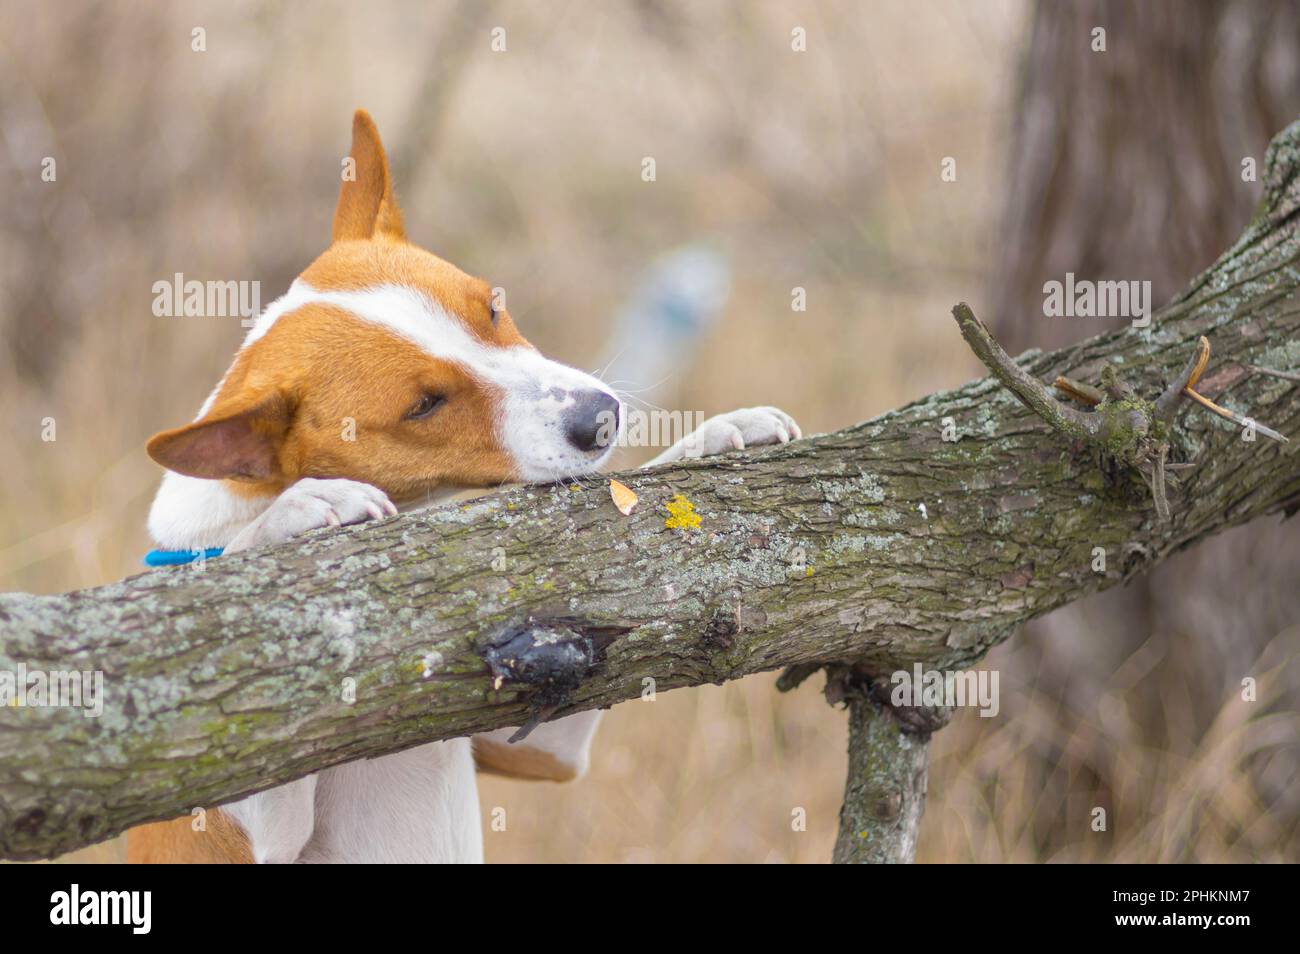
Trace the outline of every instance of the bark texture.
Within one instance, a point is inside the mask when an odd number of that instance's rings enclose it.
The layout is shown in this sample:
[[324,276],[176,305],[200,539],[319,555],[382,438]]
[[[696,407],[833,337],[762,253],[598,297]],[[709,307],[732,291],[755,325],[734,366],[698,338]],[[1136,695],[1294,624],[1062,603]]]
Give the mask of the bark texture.
[[[642,499],[630,518],[616,512],[603,479],[572,486],[523,488],[371,525],[316,534],[285,546],[152,573],[64,596],[0,596],[0,669],[103,670],[108,698],[101,719],[67,708],[5,709],[0,734],[0,856],[49,857],[113,835],[132,825],[222,803],[347,760],[633,698],[651,678],[659,690],[726,680],[789,665],[852,659],[868,673],[924,666],[967,667],[1025,620],[1124,579],[1225,528],[1300,507],[1293,445],[1243,441],[1236,427],[1189,407],[1179,414],[1173,436],[1179,458],[1197,462],[1171,496],[1172,520],[1157,523],[1143,479],[1070,444],[991,378],[927,397],[861,425],[779,447],[619,475]],[[1119,368],[1127,384],[1152,399],[1182,370],[1204,334],[1215,352],[1200,391],[1293,435],[1300,431],[1300,388],[1291,382],[1249,374],[1245,364],[1300,369],[1300,309],[1295,308],[1299,123],[1276,142],[1265,205],[1245,237],[1144,331],[1119,330],[1067,351],[1022,360],[1033,377],[1098,381],[1105,366]],[[1098,546],[1108,555],[1104,570],[1094,570]],[[958,440],[943,440],[949,417]]]

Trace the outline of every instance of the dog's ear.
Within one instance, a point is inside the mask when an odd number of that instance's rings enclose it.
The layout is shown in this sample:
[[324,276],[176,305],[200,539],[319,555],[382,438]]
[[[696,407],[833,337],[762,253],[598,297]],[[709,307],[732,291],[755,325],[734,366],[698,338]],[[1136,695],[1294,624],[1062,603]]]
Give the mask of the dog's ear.
[[401,213],[395,201],[386,155],[375,124],[367,112],[359,109],[354,115],[349,163],[342,169],[343,178],[333,221],[333,241],[380,238],[404,242],[406,238]]
[[147,452],[153,460],[168,469],[187,476],[210,479],[262,480],[276,475],[280,471],[279,452],[292,416],[290,404],[283,394],[277,393],[258,399],[219,403],[206,415],[190,425],[158,433],[147,443]]

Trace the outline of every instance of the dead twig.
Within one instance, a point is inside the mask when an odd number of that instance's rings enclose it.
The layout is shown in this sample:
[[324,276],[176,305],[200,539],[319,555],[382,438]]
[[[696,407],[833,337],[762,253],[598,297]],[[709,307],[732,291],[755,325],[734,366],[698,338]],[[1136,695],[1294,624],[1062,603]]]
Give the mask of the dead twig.
[[1211,351],[1209,340],[1203,335],[1187,364],[1154,402],[1143,399],[1110,365],[1102,370],[1101,389],[1061,375],[1052,384],[1058,392],[1093,409],[1088,413],[1057,400],[1043,384],[1019,367],[994,339],[986,327],[963,302],[952,310],[966,341],[981,360],[1005,386],[1052,427],[1068,437],[1088,443],[1109,457],[1138,471],[1148,485],[1159,521],[1171,518],[1167,492],[1169,472],[1189,468],[1190,463],[1170,462],[1170,432],[1184,396],[1215,414],[1283,443],[1289,439],[1275,430],[1218,405],[1193,389],[1207,368]]
[[1057,389],[1072,398],[1089,406],[1095,406],[1105,400],[1105,395],[1101,390],[1081,382],[1076,381],[1063,375],[1056,378],[1054,385]]
[[1300,382],[1300,372],[1294,372],[1284,371],[1253,365],[1246,365],[1247,369],[1253,372],[1275,377],[1294,382]]
[[[1157,416],[1163,421],[1171,422],[1179,407],[1179,399],[1186,396],[1212,412],[1243,427],[1253,427],[1257,432],[1280,442],[1287,443],[1289,439],[1275,430],[1252,419],[1244,417],[1217,404],[1195,390],[1194,386],[1202,377],[1210,355],[1209,340],[1201,336],[1198,349],[1189,362],[1187,367],[1156,401]],[[1064,376],[1058,376],[1054,383],[1055,388],[1080,402],[1093,407],[1101,403],[1107,398],[1102,390]],[[1300,382],[1300,374],[1247,365],[1250,371]],[[1172,467],[1184,467],[1190,465],[1168,465]]]

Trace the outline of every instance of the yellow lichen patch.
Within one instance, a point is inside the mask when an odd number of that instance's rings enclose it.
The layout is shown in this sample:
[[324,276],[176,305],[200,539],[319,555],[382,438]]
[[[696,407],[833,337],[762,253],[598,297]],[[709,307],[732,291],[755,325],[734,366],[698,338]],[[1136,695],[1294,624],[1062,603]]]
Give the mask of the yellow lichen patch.
[[638,495],[619,481],[611,479],[609,482],[610,486],[611,497],[618,510],[625,516],[629,515],[638,502]]
[[665,522],[666,528],[687,530],[700,528],[702,518],[695,511],[693,504],[682,495],[677,493],[666,505],[670,515]]

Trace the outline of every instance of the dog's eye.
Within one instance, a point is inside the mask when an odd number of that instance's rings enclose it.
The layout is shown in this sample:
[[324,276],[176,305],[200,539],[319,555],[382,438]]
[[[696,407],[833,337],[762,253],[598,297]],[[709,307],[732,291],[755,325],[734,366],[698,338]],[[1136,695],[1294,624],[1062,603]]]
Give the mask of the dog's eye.
[[442,405],[446,402],[446,397],[426,392],[417,403],[405,416],[407,420],[417,420],[427,418]]

